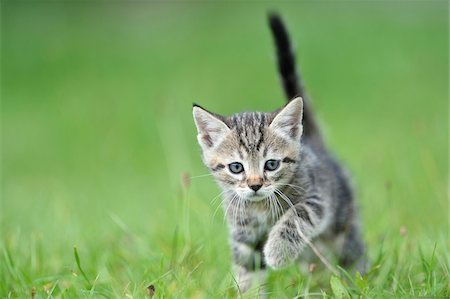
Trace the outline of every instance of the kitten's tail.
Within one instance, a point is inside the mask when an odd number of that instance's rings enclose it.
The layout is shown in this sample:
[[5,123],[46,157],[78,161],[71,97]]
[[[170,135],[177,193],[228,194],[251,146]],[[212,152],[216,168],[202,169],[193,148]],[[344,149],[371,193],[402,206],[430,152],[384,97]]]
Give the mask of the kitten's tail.
[[288,100],[289,101],[298,96],[302,97],[304,105],[303,122],[303,131],[304,137],[308,138],[312,143],[318,147],[323,147],[323,143],[320,131],[311,109],[309,99],[305,91],[301,78],[298,74],[296,69],[295,56],[289,38],[287,30],[280,16],[275,13],[269,13],[269,23],[277,50],[278,69],[281,77],[284,90]]

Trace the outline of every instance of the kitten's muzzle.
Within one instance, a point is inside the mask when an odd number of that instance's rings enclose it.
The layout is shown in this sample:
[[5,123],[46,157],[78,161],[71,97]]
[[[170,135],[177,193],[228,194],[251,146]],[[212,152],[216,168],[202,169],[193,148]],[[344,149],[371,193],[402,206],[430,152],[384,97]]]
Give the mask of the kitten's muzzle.
[[256,192],[263,186],[263,181],[261,177],[253,175],[254,176],[249,176],[247,180],[247,184],[249,188]]

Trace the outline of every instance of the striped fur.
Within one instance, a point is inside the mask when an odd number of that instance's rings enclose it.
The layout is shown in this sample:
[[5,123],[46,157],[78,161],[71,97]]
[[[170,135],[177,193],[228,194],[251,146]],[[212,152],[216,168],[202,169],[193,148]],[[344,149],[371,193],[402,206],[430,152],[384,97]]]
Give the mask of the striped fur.
[[[212,113],[198,106],[194,106],[193,113],[198,132],[198,141],[202,149],[203,160],[224,192],[223,204],[229,227],[231,249],[240,289],[244,291],[251,287],[251,276],[260,276],[267,266],[274,269],[279,269],[305,257],[306,238],[316,243],[326,243],[344,267],[354,267],[363,273],[365,264],[364,247],[361,237],[353,195],[347,174],[342,167],[325,148],[319,133],[312,125],[312,117],[303,105],[304,101],[300,98],[295,98],[278,111],[266,113],[262,112],[252,112],[238,113],[228,117]],[[273,15],[269,18],[275,35],[281,33],[286,36],[275,36],[276,43],[286,46],[287,34],[279,18]],[[288,96],[300,85],[285,81]],[[295,69],[292,65],[282,69],[282,76],[287,76]],[[243,167],[230,167],[237,162]],[[293,63],[292,54],[287,61]]]

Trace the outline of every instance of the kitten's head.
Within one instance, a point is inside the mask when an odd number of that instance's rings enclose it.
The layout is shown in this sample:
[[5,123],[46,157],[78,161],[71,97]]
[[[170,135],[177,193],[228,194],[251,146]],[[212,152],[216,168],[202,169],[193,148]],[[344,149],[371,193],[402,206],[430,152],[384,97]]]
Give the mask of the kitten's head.
[[274,194],[277,189],[283,189],[291,180],[295,174],[299,158],[300,139],[302,134],[302,116],[303,106],[301,98],[296,98],[281,109],[272,113],[251,112],[241,113],[226,117],[212,113],[198,106],[193,106],[193,114],[198,133],[197,137],[203,153],[203,161],[223,189],[237,195],[242,199],[250,201],[260,201]]

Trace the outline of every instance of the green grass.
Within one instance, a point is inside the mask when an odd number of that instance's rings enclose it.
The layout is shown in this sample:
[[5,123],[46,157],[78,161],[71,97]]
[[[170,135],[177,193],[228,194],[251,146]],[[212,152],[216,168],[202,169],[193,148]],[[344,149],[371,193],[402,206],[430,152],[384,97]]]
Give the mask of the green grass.
[[193,178],[189,184],[182,184],[182,175],[199,176],[207,172],[201,163],[191,112],[191,102],[197,102],[214,111],[226,114],[244,110],[273,110],[284,102],[275,69],[273,49],[265,18],[268,9],[277,8],[287,21],[297,46],[303,75],[330,145],[354,175],[372,267],[366,277],[347,276],[337,279],[320,266],[312,273],[303,273],[296,266],[269,275],[268,288],[272,298],[360,296],[373,298],[450,296],[447,182],[448,172],[448,4],[444,2],[325,2],[240,4],[109,2],[28,2],[2,1],[1,27],[2,167],[0,221],[0,297],[13,298],[52,298],[101,297],[144,298],[151,283],[155,288],[155,298],[210,298],[237,297],[230,265],[226,227],[221,210],[213,217],[216,206],[210,202],[220,191],[209,176]]

